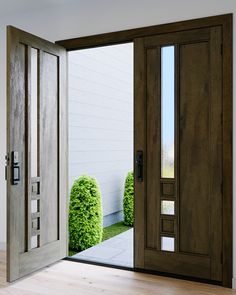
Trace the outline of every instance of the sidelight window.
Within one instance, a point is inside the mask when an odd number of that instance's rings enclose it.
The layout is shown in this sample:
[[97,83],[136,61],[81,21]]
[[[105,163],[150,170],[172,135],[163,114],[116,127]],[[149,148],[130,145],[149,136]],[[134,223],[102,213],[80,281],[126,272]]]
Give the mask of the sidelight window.
[[38,173],[38,50],[33,48],[31,48],[31,99],[30,114],[31,142],[31,177],[35,177],[39,176]]
[[174,150],[175,126],[174,122],[175,118],[174,112],[175,110],[175,47],[173,46],[161,47],[161,178],[174,178]]

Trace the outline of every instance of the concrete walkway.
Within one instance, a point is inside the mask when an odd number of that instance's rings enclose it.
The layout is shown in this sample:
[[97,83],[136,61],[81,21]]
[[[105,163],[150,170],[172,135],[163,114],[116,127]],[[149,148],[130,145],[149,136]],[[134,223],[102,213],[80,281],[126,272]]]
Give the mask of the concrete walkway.
[[71,257],[81,260],[86,260],[86,261],[102,263],[112,265],[129,267],[133,268],[133,228],[122,233],[99,244],[81,252]]

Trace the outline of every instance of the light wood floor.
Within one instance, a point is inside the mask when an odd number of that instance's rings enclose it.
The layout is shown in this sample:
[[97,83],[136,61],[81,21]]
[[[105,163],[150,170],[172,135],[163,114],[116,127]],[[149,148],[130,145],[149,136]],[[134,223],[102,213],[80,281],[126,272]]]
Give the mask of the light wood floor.
[[235,291],[217,286],[215,286],[193,282],[161,277],[121,270],[66,261],[62,261],[31,275],[12,284],[5,283],[5,257],[4,253],[0,253],[0,295],[97,295],[101,294],[108,295],[192,295],[210,295],[214,294],[221,295],[236,294],[236,289]]

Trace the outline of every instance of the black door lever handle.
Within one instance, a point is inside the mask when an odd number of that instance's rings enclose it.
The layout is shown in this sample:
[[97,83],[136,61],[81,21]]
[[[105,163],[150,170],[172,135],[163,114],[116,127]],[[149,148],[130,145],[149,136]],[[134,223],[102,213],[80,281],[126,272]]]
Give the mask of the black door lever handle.
[[142,182],[143,180],[143,151],[137,151],[136,154],[136,179],[138,182]]

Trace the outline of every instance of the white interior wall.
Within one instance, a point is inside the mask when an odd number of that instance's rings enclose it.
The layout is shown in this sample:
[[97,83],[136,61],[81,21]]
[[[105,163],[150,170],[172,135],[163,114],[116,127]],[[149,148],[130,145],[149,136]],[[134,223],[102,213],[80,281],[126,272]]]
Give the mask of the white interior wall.
[[[6,16],[0,20],[0,114],[0,185],[0,239],[1,243],[6,241],[6,189],[4,177],[4,160],[6,141],[6,56],[5,45],[6,47],[5,25],[10,24],[19,27],[32,33],[48,39],[52,41],[62,39],[82,36],[113,31],[171,22],[227,13],[236,13],[236,4],[235,0],[228,0],[224,1],[220,0],[181,0],[177,1],[169,0],[128,0],[121,0],[117,1],[105,0],[96,1],[92,0],[77,0],[74,4],[64,5],[48,9],[40,9],[40,11],[36,11]],[[233,209],[234,217],[234,248],[236,248],[236,202],[234,201]],[[233,66],[234,78],[233,83],[236,84],[236,58]],[[236,250],[234,252],[234,277],[236,277]],[[236,41],[236,24],[234,24],[234,46]],[[233,139],[235,144],[236,135],[235,120],[234,121],[234,135]],[[235,172],[236,166],[236,160],[234,159],[233,167]],[[236,200],[236,193],[234,184],[234,200]],[[236,104],[234,104],[234,113],[236,113]],[[236,180],[236,174],[234,173],[234,180]]]

